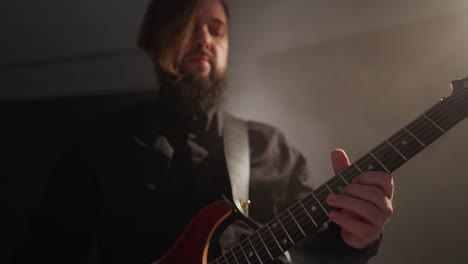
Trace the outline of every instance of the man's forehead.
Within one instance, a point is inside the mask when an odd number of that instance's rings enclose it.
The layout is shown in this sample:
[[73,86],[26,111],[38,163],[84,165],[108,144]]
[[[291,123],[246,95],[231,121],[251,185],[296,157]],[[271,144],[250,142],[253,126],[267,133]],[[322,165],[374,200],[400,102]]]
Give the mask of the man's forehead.
[[223,25],[227,24],[227,16],[226,11],[223,4],[220,0],[201,0],[198,7],[198,14],[199,18],[207,19]]
[[226,22],[220,19],[216,18],[214,18],[213,21],[221,25],[225,25],[226,23]]

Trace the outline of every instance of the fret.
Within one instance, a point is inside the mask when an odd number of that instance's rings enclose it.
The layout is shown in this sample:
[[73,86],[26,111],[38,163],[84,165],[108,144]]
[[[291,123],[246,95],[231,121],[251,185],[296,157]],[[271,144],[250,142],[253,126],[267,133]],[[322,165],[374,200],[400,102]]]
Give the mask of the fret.
[[[238,263],[236,259],[235,258],[233,250],[235,249],[235,247],[233,248],[224,254],[223,253],[223,257],[227,264],[228,263],[234,263],[234,262]],[[228,255],[230,254],[231,256]]]
[[349,185],[349,182],[343,177],[341,173],[336,174],[340,177],[343,182],[345,182],[346,185]]
[[282,252],[284,252],[283,248],[281,246],[276,237],[272,231],[268,224],[266,226],[271,234],[273,238],[277,244],[279,248],[281,251]]
[[398,132],[389,138],[388,141],[404,155],[407,159],[411,158],[425,148],[411,136],[407,131],[403,129]]
[[237,258],[235,253],[234,253],[233,249],[237,248],[236,247],[231,250],[233,256],[236,263],[236,264],[240,264]]
[[[289,239],[289,240],[293,245],[295,244],[288,231],[287,231],[279,217],[277,218],[278,220],[278,222],[284,231],[286,235]],[[283,245],[287,244],[283,241],[285,241],[284,239],[281,241],[283,244]]]
[[367,168],[364,170],[369,171],[384,171],[385,169],[368,153],[355,162],[356,165],[362,168]]
[[319,198],[322,200],[324,200],[324,198],[330,194],[330,188],[329,190],[326,184],[322,184],[321,186],[314,190],[314,194]]
[[[456,107],[452,107],[455,105],[448,104],[449,100],[441,102],[427,111],[426,114],[429,118],[439,125],[444,131],[447,131],[463,119],[466,116],[457,111]],[[434,117],[435,114],[438,118]],[[441,116],[442,112],[444,114]],[[447,118],[449,116],[452,118]]]
[[446,131],[447,131],[453,127],[466,117],[464,116],[458,112],[457,112],[452,109],[450,109],[451,113],[450,114],[451,118],[444,118],[440,120],[437,120],[437,123]]
[[258,254],[258,253],[255,248],[253,244],[249,238],[248,236],[247,239],[250,244],[250,247],[251,245],[253,251],[257,257],[261,264],[263,264],[263,263],[259,255]]
[[431,119],[426,115],[424,113],[423,117],[425,118],[435,126],[443,133],[447,132],[443,129]]
[[260,233],[257,233],[258,236],[261,242],[264,246],[266,250],[266,251],[270,257],[272,261],[274,258],[269,249],[267,245],[264,241]]
[[408,130],[409,130],[426,146],[430,144],[436,139],[442,135],[444,134],[432,121],[432,120],[425,118],[423,114],[421,117],[416,120],[412,122],[407,126]]
[[380,161],[379,166],[389,173],[394,171],[402,165],[407,161],[400,155],[401,151],[396,151],[396,147],[389,145],[391,144],[388,140],[375,148],[370,152],[370,156],[372,154],[374,160],[378,162]]
[[330,194],[334,194],[335,193],[331,190],[333,189],[329,189],[331,188],[325,183],[324,185],[328,190],[330,193]]
[[[295,231],[295,232],[300,231],[301,235],[302,234],[308,235],[311,231],[315,230],[315,225],[311,222],[309,217],[305,215],[308,212],[304,212],[304,207],[298,202],[295,203],[295,204],[288,209],[289,210],[291,215],[300,228],[302,230],[297,230],[297,227]],[[299,236],[299,240],[303,237]]]
[[317,228],[319,227],[315,220],[313,218],[309,213],[308,211],[302,202],[303,201],[299,201],[299,203],[302,207],[310,219]]
[[354,167],[358,169],[358,170],[362,175],[363,171],[361,170],[362,169],[358,167],[356,163],[353,163]]
[[272,256],[276,256],[280,255],[283,251],[276,239],[273,235],[269,230],[268,225],[264,225],[257,233],[258,233],[259,237],[261,237],[268,249]]
[[[315,199],[319,205],[323,210],[326,215],[329,216],[327,211],[320,201],[319,200],[315,195],[313,192],[311,193],[312,195]],[[315,211],[314,209],[311,210]]]
[[348,184],[349,183],[352,183],[352,180],[357,176],[362,173],[360,171],[360,169],[358,169],[356,164],[354,163],[352,164],[340,172],[340,173],[343,177],[343,178],[347,179]]
[[343,188],[347,186],[347,183],[343,184],[343,180],[338,176],[334,176],[334,177],[327,181],[327,183],[326,183],[333,192],[334,193],[340,194]]
[[466,118],[466,116],[459,112],[454,110],[455,109],[450,109],[451,111],[450,115],[454,116],[453,117],[449,119],[450,118],[445,118],[441,120],[439,120],[438,124],[443,125],[444,129],[447,131],[452,128],[461,121]]
[[288,208],[287,210],[295,223],[298,227],[301,232],[304,236],[305,238],[306,234],[302,228],[299,224],[295,217],[294,216]]
[[350,185],[355,177],[363,173],[362,169],[356,163],[352,163],[352,164],[343,170],[338,174],[337,175],[341,181],[343,182],[347,185]]
[[409,161],[408,160],[396,147],[387,140],[388,141],[384,141],[395,150],[405,161]]
[[406,128],[403,129],[407,132],[415,139],[425,148],[427,146],[418,138],[410,131]]
[[248,264],[252,264],[251,263],[249,259],[249,257],[244,250],[242,245],[242,241],[239,245],[239,249],[240,248],[242,253],[243,253],[244,258],[247,260]]
[[305,208],[307,208],[307,211],[309,211],[315,222],[319,225],[320,225],[320,219],[317,218],[320,217],[322,212],[322,210],[320,210],[318,204],[317,206],[316,200],[312,194],[310,194],[310,195],[305,198],[307,199],[302,200],[302,202]]
[[383,167],[386,172],[390,173],[390,172],[382,162],[378,159],[376,158],[374,154],[373,155],[371,151],[369,154]]

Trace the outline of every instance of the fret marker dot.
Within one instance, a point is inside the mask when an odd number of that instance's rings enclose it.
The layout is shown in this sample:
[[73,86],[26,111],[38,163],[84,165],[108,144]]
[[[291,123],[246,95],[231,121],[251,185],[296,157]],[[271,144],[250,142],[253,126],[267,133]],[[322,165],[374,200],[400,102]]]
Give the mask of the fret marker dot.
[[340,191],[344,188],[341,186],[340,186],[336,189],[339,191]]
[[402,145],[407,145],[408,143],[405,139],[403,142],[402,140]]
[[368,168],[368,170],[373,170],[374,168],[374,166],[373,165],[369,165]]
[[253,256],[253,252],[251,250],[248,254],[249,257],[252,257]]
[[277,226],[276,222],[275,224],[274,222],[272,225],[272,228],[276,228]]
[[283,243],[281,244],[287,244],[287,240],[285,239],[284,238],[281,242]]
[[316,206],[312,206],[311,210],[312,208],[312,211],[316,211],[317,209],[317,207]]

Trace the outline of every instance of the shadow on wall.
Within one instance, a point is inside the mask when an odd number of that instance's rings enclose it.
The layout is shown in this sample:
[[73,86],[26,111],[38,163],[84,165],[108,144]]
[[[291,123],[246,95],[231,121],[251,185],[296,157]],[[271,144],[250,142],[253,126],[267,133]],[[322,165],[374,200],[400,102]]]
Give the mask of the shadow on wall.
[[[365,153],[421,114],[441,98],[450,94],[449,84],[451,80],[465,77],[468,73],[468,56],[466,56],[468,11],[449,16],[445,16],[407,25],[400,25],[313,45],[264,56],[260,59],[261,81],[264,90],[259,90],[257,101],[276,106],[258,114],[265,120],[270,120],[285,131],[289,138],[305,155],[317,184],[322,183],[331,176],[331,166],[328,153],[334,148],[339,147],[346,149],[352,160],[356,160]],[[463,248],[468,242],[468,231],[463,223],[468,222],[468,212],[462,209],[468,196],[465,191],[468,181],[465,176],[468,168],[468,121],[465,121],[394,174],[397,188],[395,202],[396,212],[389,225],[379,255],[371,263],[436,263],[468,260],[468,252]]]

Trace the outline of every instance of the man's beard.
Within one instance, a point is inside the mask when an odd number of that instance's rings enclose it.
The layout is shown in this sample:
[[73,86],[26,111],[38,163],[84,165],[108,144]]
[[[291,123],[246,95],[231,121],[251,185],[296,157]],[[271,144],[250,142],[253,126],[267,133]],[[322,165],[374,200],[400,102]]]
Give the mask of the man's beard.
[[203,78],[185,74],[180,78],[178,79],[171,75],[160,73],[159,76],[160,84],[160,88],[158,97],[158,101],[168,107],[184,115],[193,115],[203,112],[207,112],[217,108],[223,103],[226,90],[226,83],[224,74],[212,74],[208,77]]

